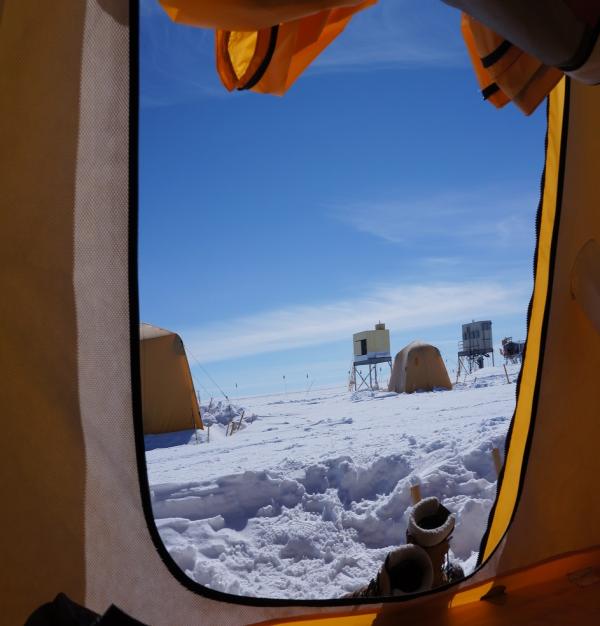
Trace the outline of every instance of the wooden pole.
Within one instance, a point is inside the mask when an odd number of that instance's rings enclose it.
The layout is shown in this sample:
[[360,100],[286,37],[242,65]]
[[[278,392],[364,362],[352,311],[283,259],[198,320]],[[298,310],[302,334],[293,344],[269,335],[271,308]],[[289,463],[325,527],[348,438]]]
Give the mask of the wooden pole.
[[[231,404],[229,404],[228,407],[228,411],[230,416],[230,420],[228,424],[226,432],[226,436],[229,434],[230,437],[233,433],[234,424],[233,426],[234,415],[233,417],[232,412]],[[231,427],[231,432],[230,429],[230,425]]]
[[507,372],[506,364],[503,364],[504,369],[507,381],[507,385],[508,384],[510,383],[509,376]]
[[245,413],[245,411],[246,410],[242,409],[241,415],[236,427],[236,431],[240,429],[243,417]]
[[415,505],[422,499],[421,493],[420,486],[421,485],[418,484],[411,486],[410,490],[412,502],[414,506]]
[[192,408],[191,414],[192,426],[194,431],[196,443],[197,446],[198,444],[198,437],[196,425],[194,418],[193,410]]
[[493,448],[492,451],[492,456],[496,473],[497,477],[498,477],[502,468],[502,461],[500,452],[498,448]]
[[210,443],[210,425],[207,425],[207,443]]

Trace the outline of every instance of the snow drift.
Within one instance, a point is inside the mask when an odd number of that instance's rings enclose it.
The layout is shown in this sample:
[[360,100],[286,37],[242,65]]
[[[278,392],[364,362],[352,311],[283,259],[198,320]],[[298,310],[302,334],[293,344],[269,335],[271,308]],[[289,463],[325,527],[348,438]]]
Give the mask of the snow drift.
[[242,408],[219,405],[204,408],[203,419],[212,425],[209,444],[203,432],[198,446],[192,432],[146,437],[148,466],[154,514],[159,532],[172,557],[187,575],[204,586],[234,594],[278,598],[336,598],[365,584],[375,574],[389,551],[405,541],[411,486],[419,482],[423,496],[437,496],[458,517],[451,541],[452,554],[468,573],[473,567],[497,486],[491,451],[495,447],[502,448],[515,400],[515,384],[508,384],[502,368],[487,368],[452,390],[408,395],[379,392],[348,393],[337,389],[243,399],[245,410],[244,428],[225,438],[226,425]]

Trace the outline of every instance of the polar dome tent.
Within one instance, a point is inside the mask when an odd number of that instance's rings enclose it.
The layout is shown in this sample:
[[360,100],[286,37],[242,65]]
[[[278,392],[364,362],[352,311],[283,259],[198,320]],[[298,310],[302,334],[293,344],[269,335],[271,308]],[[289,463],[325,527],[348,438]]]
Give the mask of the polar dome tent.
[[452,389],[452,385],[446,368],[438,348],[430,344],[417,341],[413,341],[396,354],[387,391],[399,393],[412,393],[416,391],[431,391],[436,388]]
[[203,427],[197,398],[183,342],[178,334],[143,322],[140,326],[140,369],[144,434],[157,434]]
[[[2,333],[0,375],[3,436],[0,445],[5,498],[14,513],[2,516],[0,598],[4,622],[21,625],[34,610],[61,593],[101,614],[113,603],[145,624],[307,624],[323,626],[413,625],[594,624],[600,613],[597,572],[600,567],[600,495],[598,491],[600,422],[600,319],[598,315],[600,222],[598,177],[600,152],[600,56],[598,3],[563,0],[452,0],[480,24],[466,37],[484,94],[497,107],[511,99],[525,110],[548,92],[548,127],[537,229],[534,288],[528,315],[528,337],[498,493],[482,542],[477,570],[464,580],[432,592],[399,598],[302,601],[243,598],[210,590],[188,579],[164,548],[153,520],[145,462],[141,411],[137,249],[138,80],[139,4],[122,0],[65,0],[55,4],[32,0],[4,0],[0,4],[0,124]],[[271,45],[256,50],[276,59],[279,24],[312,16],[348,1],[196,0],[201,24],[210,28],[272,31]],[[527,56],[528,63],[510,62],[505,53]],[[264,74],[267,62],[258,65],[252,81]]]

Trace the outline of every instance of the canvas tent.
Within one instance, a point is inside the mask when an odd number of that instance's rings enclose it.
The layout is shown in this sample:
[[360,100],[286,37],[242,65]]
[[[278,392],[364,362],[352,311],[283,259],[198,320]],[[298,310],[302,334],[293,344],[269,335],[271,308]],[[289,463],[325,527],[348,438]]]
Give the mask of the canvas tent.
[[431,391],[436,388],[452,389],[452,385],[446,368],[438,348],[432,345],[417,341],[413,341],[396,354],[388,387],[388,391],[399,393],[412,393],[416,391]]
[[[597,29],[585,29],[585,17],[567,21],[547,6],[578,16],[577,7],[597,7],[599,3],[491,0],[461,1],[462,8],[509,41],[516,34],[522,49],[549,65],[570,70],[562,63],[581,50],[569,77],[561,79],[549,96],[547,145],[537,230],[534,288],[529,311],[526,352],[496,500],[482,544],[478,570],[464,581],[420,596],[374,600],[299,601],[239,598],[202,587],[185,576],[166,552],[153,521],[144,456],[140,382],[139,317],[137,298],[137,173],[138,3],[119,0],[64,0],[55,4],[28,0],[4,0],[0,4],[0,256],[1,303],[0,398],[4,429],[0,444],[4,503],[11,503],[2,523],[0,593],[3,622],[16,625],[60,591],[101,614],[112,602],[144,623],[157,625],[201,623],[227,625],[294,622],[324,625],[440,624],[457,625],[597,623],[599,614],[600,498],[598,491],[600,423],[598,281],[600,130],[600,88],[586,84],[577,74],[599,81]],[[250,23],[256,7],[257,29],[314,12],[334,3],[240,0],[216,3],[200,0],[215,27],[230,28],[217,14],[244,9]],[[559,32],[540,53],[534,44],[553,27]],[[513,29],[529,19],[529,7],[538,19],[534,28]]]
[[193,428],[203,428],[199,407],[184,346],[180,336],[170,331],[143,323],[140,326],[140,367],[144,434],[155,434],[185,430]]

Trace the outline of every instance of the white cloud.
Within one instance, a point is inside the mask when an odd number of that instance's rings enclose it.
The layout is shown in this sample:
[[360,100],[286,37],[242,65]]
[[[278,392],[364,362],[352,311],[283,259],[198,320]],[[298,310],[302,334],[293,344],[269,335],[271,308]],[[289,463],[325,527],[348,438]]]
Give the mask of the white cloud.
[[202,362],[218,361],[265,353],[324,344],[350,338],[354,332],[370,328],[379,320],[384,321],[391,330],[404,332],[437,327],[477,317],[522,312],[529,286],[524,284],[505,286],[489,281],[483,282],[412,284],[379,287],[366,294],[353,299],[339,300],[321,304],[289,306],[249,316],[236,318],[183,332],[184,341],[193,355]]
[[492,246],[496,248],[516,248],[533,241],[533,228],[530,220],[535,211],[538,202],[534,193],[491,189],[482,189],[469,192],[456,192],[450,191],[417,197],[405,196],[401,199],[394,199],[364,203],[351,203],[331,209],[332,216],[359,231],[382,239],[390,243],[417,246],[427,244],[438,249],[463,251],[465,245],[471,249]]
[[420,260],[423,266],[424,266],[436,269],[445,268],[455,268],[459,266],[465,262],[464,257],[456,256],[433,256],[429,257],[424,257]]

